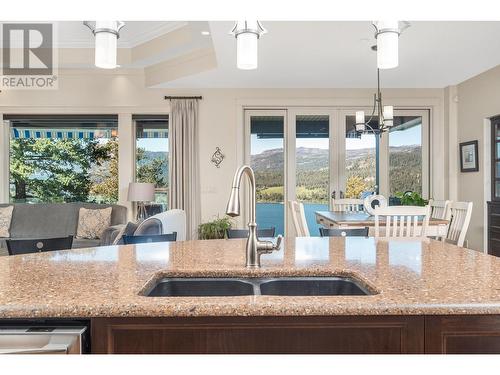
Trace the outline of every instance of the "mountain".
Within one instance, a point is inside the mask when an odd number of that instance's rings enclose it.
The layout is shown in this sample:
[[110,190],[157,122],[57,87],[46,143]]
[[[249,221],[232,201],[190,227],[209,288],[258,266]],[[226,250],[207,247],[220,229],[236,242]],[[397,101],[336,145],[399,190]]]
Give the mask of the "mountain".
[[[421,188],[421,147],[417,145],[390,147],[390,155],[389,159],[390,169],[389,173],[391,193],[409,190],[420,192]],[[328,184],[329,151],[324,149],[298,147],[296,151],[297,169],[297,186],[303,186],[310,189],[317,188],[325,189]],[[257,183],[262,188],[266,188],[278,186],[283,186],[284,180],[283,174],[284,164],[284,158],[283,149],[270,149],[251,157],[251,163],[257,176]],[[375,182],[375,150],[371,148],[346,150],[346,176],[348,180],[353,177],[359,177],[364,181],[367,189],[373,189]]]

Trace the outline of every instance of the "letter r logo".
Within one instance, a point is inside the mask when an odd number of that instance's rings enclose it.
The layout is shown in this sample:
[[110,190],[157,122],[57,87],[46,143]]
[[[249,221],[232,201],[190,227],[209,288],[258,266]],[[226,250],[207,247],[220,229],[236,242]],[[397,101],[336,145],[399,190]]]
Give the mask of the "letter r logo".
[[46,23],[32,23],[28,24],[22,23],[4,23],[2,26],[3,52],[3,75],[53,75],[53,29],[52,24]]

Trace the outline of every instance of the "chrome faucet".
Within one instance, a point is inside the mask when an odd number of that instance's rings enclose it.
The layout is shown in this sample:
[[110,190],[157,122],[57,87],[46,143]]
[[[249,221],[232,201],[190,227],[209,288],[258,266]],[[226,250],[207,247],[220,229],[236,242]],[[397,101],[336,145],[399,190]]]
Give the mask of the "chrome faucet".
[[250,196],[250,217],[248,225],[249,233],[246,245],[246,267],[251,268],[260,268],[260,255],[271,252],[279,249],[282,241],[282,236],[279,235],[276,243],[269,241],[263,241],[259,240],[257,235],[256,212],[256,191],[255,176],[251,167],[243,164],[236,172],[233,180],[231,194],[227,205],[226,214],[232,217],[236,217],[240,215],[240,204],[239,193],[242,175],[246,174],[249,180],[251,189]]

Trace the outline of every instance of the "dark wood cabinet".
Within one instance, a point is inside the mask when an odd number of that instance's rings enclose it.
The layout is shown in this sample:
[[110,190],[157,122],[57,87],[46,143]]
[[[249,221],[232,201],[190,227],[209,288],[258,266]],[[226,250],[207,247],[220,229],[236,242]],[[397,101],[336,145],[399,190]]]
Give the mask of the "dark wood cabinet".
[[500,201],[492,201],[488,203],[488,240],[488,254],[500,256]]
[[366,316],[368,317],[252,317],[232,318],[228,317],[206,318],[169,318],[93,319],[92,324],[92,349],[94,353],[177,353],[250,353],[254,354],[265,353],[394,353],[424,353],[424,317],[416,317]]
[[482,315],[480,316],[443,316],[427,317],[425,323],[425,349],[426,353],[439,354],[500,354],[500,316],[496,315]]
[[259,354],[303,353],[330,354],[362,353],[371,354],[422,353],[437,354],[500,353],[500,315],[454,315],[450,316],[353,316],[313,317],[222,317],[198,318],[92,318],[92,352],[100,354],[106,353],[121,354],[236,354],[240,353]]

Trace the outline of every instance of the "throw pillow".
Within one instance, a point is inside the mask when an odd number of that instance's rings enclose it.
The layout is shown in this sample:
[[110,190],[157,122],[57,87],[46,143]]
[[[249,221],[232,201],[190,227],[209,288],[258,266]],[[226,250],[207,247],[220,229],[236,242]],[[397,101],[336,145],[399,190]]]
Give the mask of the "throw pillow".
[[76,233],[77,238],[90,239],[99,239],[101,234],[106,228],[110,226],[111,220],[112,207],[107,208],[103,209],[87,209],[82,207],[79,211],[77,234]]
[[127,236],[133,235],[138,226],[138,224],[133,222],[128,222],[120,231],[113,242],[113,246],[114,245],[122,244],[122,237],[125,235],[129,235]]
[[14,206],[7,206],[5,207],[0,207],[0,237],[6,237],[6,238],[10,237],[10,231],[9,233],[10,228],[13,210]]

